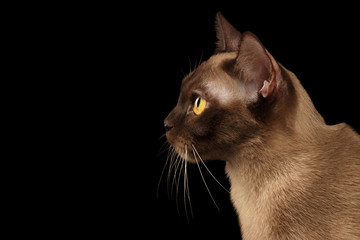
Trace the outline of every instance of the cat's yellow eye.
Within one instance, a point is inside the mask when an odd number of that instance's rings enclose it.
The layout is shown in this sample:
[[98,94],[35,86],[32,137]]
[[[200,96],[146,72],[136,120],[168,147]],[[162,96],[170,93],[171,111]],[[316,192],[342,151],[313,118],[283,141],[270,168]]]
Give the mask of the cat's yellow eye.
[[195,101],[193,107],[193,112],[197,115],[201,114],[205,108],[206,106],[206,100],[201,97],[197,97]]

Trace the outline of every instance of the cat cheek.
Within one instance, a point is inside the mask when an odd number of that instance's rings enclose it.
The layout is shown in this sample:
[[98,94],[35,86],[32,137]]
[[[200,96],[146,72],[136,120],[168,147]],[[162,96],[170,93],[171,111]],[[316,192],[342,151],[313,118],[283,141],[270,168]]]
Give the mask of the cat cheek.
[[195,141],[198,142],[204,141],[210,139],[213,135],[214,132],[213,129],[212,125],[205,121],[202,121],[194,125],[190,131]]
[[209,131],[206,127],[202,126],[197,128],[196,128],[192,131],[195,138],[199,139],[203,139],[207,137],[208,137],[209,133]]

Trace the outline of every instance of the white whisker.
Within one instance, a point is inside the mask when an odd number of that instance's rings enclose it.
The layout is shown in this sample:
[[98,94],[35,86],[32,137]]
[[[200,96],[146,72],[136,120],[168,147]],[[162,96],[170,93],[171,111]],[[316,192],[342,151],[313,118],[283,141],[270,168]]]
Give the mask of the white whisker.
[[[171,173],[174,168],[174,167],[176,164],[174,160],[177,155],[175,149],[172,147],[171,146],[170,160],[168,172],[167,181],[167,188],[168,196],[171,200],[170,184]],[[168,156],[169,158],[169,155]]]
[[201,170],[200,166],[198,162],[199,162],[196,156],[194,149],[194,145],[192,143],[193,150],[193,154],[196,161],[196,163],[198,167],[201,177],[208,192],[211,198],[215,205],[218,210],[219,212],[220,210],[213,197],[210,191],[210,190],[207,185]]
[[[179,152],[172,146],[167,142],[167,158],[164,166],[162,170],[157,188],[157,192],[156,196],[159,197],[160,186],[161,182],[164,177],[165,173],[165,169],[168,168],[167,179],[167,191],[169,199],[173,199],[175,190],[175,198],[177,211],[180,216],[180,212],[179,201],[179,190],[183,184],[183,198],[185,214],[187,220],[190,224],[190,218],[194,217],[192,207],[189,188],[188,173],[188,164],[187,159],[189,159],[189,155],[188,146],[185,145],[183,151]],[[192,151],[194,155],[195,154],[193,149]],[[164,149],[164,143],[162,147]],[[181,176],[183,178],[181,181]]]
[[[158,183],[156,195],[157,199],[159,196],[159,191],[162,178],[165,171],[165,169],[169,162],[169,157],[168,158],[167,156],[166,161],[162,170]],[[172,146],[168,146],[168,152],[170,151],[170,147]],[[169,155],[169,153],[167,154]]]
[[[180,182],[181,174],[183,167],[184,163],[183,159],[179,156],[177,157],[179,157],[177,161],[179,162],[178,165],[182,164],[181,165],[179,171],[179,172],[176,182],[176,196],[175,198],[177,210],[178,214],[180,215],[178,200],[179,184]],[[176,179],[176,171],[175,174],[173,178],[174,179]]]
[[193,144],[192,145],[192,146],[195,151],[195,152],[199,158],[201,162],[212,177],[223,189],[229,193],[230,193],[216,178],[211,172],[208,168],[205,163],[202,159],[198,152]]
[[186,176],[186,193],[189,203],[191,215],[193,218],[193,213],[191,201],[190,194],[189,185],[187,171],[187,161],[185,166]]
[[[188,161],[184,160],[185,164],[184,173],[184,192],[183,192],[185,212],[188,223],[189,221],[190,223],[189,219],[187,205],[187,199],[189,202],[190,211],[192,218],[193,216],[193,214],[191,202],[189,188],[188,179],[187,166],[187,162]],[[188,154],[187,147],[185,147],[185,158],[188,158]]]
[[[178,174],[178,172],[178,170],[181,163],[182,165],[181,157],[178,155],[176,155],[175,161],[174,166],[175,164],[174,174],[171,186],[171,196],[173,192],[174,183],[176,185],[176,189],[178,189],[179,181],[179,179],[181,175],[181,166],[180,169]],[[178,190],[176,190],[176,197],[177,199]],[[177,176],[179,173],[179,175],[177,178]]]

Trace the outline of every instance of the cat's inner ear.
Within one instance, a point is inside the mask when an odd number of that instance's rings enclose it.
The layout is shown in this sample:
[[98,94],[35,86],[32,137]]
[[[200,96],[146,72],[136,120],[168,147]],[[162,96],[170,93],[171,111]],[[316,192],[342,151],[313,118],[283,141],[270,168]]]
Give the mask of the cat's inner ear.
[[216,44],[216,53],[223,52],[234,52],[239,50],[239,48],[241,37],[241,33],[234,28],[224,17],[220,11],[216,15],[215,27],[216,31],[216,35],[218,40]]
[[[235,72],[239,73],[238,76],[240,76],[241,80],[248,85],[251,83],[257,87],[253,87],[246,92],[250,97],[248,98],[254,99],[254,94],[259,93],[264,99],[272,95],[276,92],[276,85],[280,83],[282,79],[280,69],[278,64],[268,51],[264,47],[254,34],[249,32],[245,32],[242,37],[239,52],[234,66]],[[255,93],[252,91],[258,91]]]

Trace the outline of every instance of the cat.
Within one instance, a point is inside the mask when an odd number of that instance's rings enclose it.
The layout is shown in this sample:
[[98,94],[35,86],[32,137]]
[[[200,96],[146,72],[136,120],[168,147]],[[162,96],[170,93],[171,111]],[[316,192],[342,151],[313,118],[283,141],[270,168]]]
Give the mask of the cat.
[[327,125],[315,108],[309,96],[295,75],[275,60],[254,34],[250,32],[240,33],[218,12],[215,21],[217,40],[215,54],[201,64],[183,79],[177,104],[164,121],[167,140],[181,158],[188,162],[195,162],[209,160],[222,160],[226,162],[225,170],[231,184],[230,193],[231,200],[237,213],[242,236],[244,240],[301,239],[360,239],[360,137],[348,124]]

